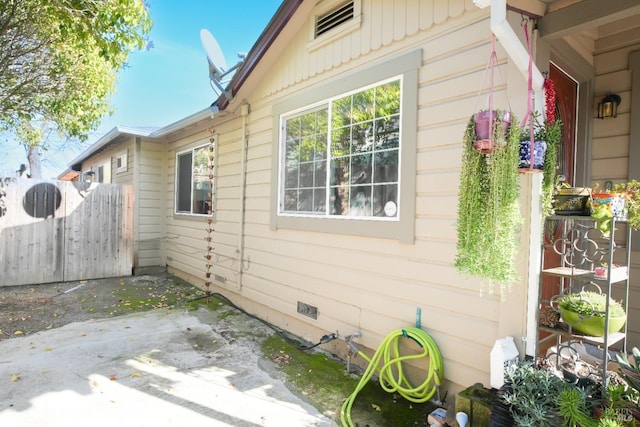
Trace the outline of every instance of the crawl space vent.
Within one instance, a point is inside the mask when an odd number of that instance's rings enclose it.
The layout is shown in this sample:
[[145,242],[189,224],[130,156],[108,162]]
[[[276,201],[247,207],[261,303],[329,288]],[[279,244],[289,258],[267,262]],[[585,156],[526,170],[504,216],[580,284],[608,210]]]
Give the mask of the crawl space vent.
[[315,33],[316,38],[350,20],[354,18],[354,5],[353,1],[350,1],[337,8],[332,10],[325,14],[316,18]]

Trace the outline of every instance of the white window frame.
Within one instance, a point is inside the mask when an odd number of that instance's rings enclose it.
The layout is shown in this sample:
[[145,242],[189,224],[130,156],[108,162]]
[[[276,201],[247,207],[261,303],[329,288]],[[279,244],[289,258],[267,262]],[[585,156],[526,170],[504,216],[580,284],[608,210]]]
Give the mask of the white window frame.
[[[294,111],[281,116],[280,125],[281,132],[280,141],[279,190],[278,215],[283,216],[319,217],[352,220],[397,221],[400,213],[398,208],[401,197],[401,160],[399,154],[397,160],[398,176],[395,182],[374,182],[368,183],[367,188],[380,187],[396,187],[395,192],[396,200],[387,203],[384,216],[364,215],[355,215],[349,199],[349,213],[345,215],[331,214],[331,196],[333,192],[331,185],[331,167],[333,159],[340,158],[349,160],[355,155],[351,154],[345,156],[332,156],[332,146],[331,135],[333,130],[332,126],[333,102],[389,83],[399,82],[400,90],[400,98],[402,98],[402,76],[396,76],[329,98],[316,105]],[[286,131],[288,121],[309,113],[317,112],[323,110],[327,110],[327,126],[326,155],[324,159],[326,172],[323,186],[316,185],[312,187],[317,190],[323,187],[325,191],[324,212],[314,211],[293,211],[284,209],[286,170]],[[400,124],[398,147],[390,150],[379,151],[371,148],[369,153],[375,157],[379,154],[389,151],[396,151],[400,153],[402,149],[402,127]],[[359,187],[347,181],[348,195]],[[367,201],[372,206],[368,209],[373,209],[374,196],[372,192]],[[399,112],[401,124],[402,113],[401,107]],[[377,121],[381,117],[373,117]]]
[[[315,86],[297,93],[273,106],[273,129],[272,140],[279,142],[272,144],[272,162],[270,228],[274,230],[285,229],[393,239],[410,244],[414,242],[415,234],[416,174],[418,94],[419,70],[422,64],[422,50],[413,50],[375,64],[366,69],[360,69],[350,74],[342,74],[337,78],[321,86]],[[329,98],[342,96],[366,86],[390,79],[402,75],[401,109],[401,140],[399,181],[401,185],[397,220],[376,221],[367,219],[352,220],[352,218],[283,215],[279,215],[281,170],[280,165],[281,154],[280,149],[282,117],[292,112],[304,110],[319,105]]]
[[[213,144],[211,141],[197,144],[176,151],[175,158],[174,193],[174,215],[193,217],[209,217],[213,216],[215,197],[216,170],[215,165],[217,142],[217,135],[214,135],[214,139]],[[210,194],[210,198],[202,201],[209,203],[209,212],[202,213],[194,212],[193,187],[190,187],[190,207],[189,211],[183,210],[178,210],[179,198],[179,158],[187,153],[191,153],[191,172],[190,179],[193,186],[194,155],[196,151],[205,148],[210,157],[213,157],[213,161],[209,161],[207,167],[207,176],[213,178],[207,178],[207,183],[203,190],[209,189],[206,191]]]
[[[127,172],[128,168],[128,164],[127,163],[128,159],[128,155],[127,151],[124,151],[116,156],[115,162],[116,168],[116,174]],[[117,165],[120,163],[120,166]]]

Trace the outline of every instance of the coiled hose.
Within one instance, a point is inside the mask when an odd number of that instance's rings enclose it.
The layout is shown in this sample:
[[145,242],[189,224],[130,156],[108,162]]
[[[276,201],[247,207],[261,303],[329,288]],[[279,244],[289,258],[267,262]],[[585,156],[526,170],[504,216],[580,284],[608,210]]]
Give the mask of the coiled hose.
[[[414,327],[409,327],[396,330],[387,335],[371,358],[362,352],[352,341],[348,344],[362,357],[367,360],[368,365],[360,381],[353,392],[341,406],[341,419],[343,427],[355,427],[351,418],[351,409],[358,394],[371,379],[375,373],[379,371],[379,381],[382,388],[389,393],[397,393],[411,402],[422,403],[432,398],[441,384],[444,376],[442,358],[439,350],[434,340],[424,330]],[[429,357],[429,363],[427,375],[423,383],[414,387],[403,374],[402,362],[423,357]],[[402,356],[399,351],[400,341],[402,337],[412,339],[424,350],[420,353],[412,354]]]

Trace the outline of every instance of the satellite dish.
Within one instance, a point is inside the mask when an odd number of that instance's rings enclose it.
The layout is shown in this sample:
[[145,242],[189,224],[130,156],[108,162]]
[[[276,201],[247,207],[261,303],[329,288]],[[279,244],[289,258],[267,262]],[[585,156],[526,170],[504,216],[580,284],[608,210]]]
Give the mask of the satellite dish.
[[201,43],[206,53],[210,68],[211,74],[220,77],[224,75],[227,69],[227,66],[221,49],[214,36],[207,29],[201,29],[200,34]]
[[238,68],[242,63],[246,54],[239,56],[241,60],[237,64],[230,68],[228,68],[221,49],[214,36],[207,29],[201,29],[200,34],[201,43],[206,53],[209,65],[209,75],[212,86],[218,97],[223,93],[229,101],[232,99],[232,95],[222,86],[227,83],[222,81],[223,78]]

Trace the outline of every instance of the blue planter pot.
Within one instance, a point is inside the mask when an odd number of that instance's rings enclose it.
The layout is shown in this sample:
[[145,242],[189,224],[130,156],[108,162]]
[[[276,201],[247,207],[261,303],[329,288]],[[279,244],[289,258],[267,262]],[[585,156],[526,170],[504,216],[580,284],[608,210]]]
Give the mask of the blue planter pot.
[[547,145],[545,141],[534,141],[534,161],[533,168],[530,167],[531,161],[531,140],[520,141],[520,148],[519,152],[520,156],[519,167],[521,169],[533,169],[537,171],[541,171],[543,169],[545,156]]

